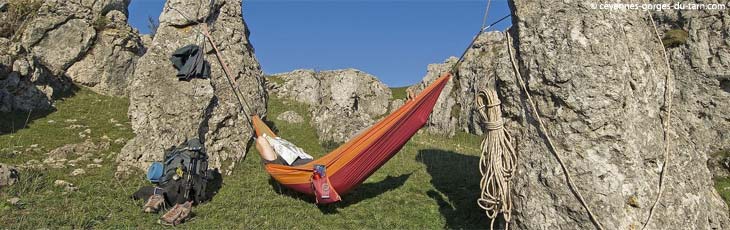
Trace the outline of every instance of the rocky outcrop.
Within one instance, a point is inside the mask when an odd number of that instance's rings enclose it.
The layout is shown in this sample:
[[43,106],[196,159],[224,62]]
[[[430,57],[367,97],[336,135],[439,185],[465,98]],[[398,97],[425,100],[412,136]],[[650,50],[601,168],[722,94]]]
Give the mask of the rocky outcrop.
[[389,107],[389,113],[395,112],[398,109],[405,104],[405,100],[403,99],[395,99],[391,101]]
[[713,178],[721,178],[730,177],[730,153],[726,152],[715,152],[717,153],[710,154],[707,162],[707,166],[710,171]]
[[[689,138],[693,140],[695,148],[702,152],[709,153],[725,150],[730,150],[730,104],[730,17],[725,10],[688,10],[684,11],[666,11],[654,13],[655,19],[662,37],[667,32],[673,30],[682,30],[688,32],[685,43],[676,47],[669,47],[667,51],[675,78],[675,98],[680,97],[674,101],[677,109],[677,117],[686,127]],[[726,6],[730,2],[725,1]]]
[[289,99],[310,105],[312,116],[311,123],[317,131],[320,141],[339,143],[344,142],[372,124],[379,117],[385,115],[388,111],[391,94],[390,89],[371,75],[355,69],[347,69],[343,70],[337,70],[316,72],[312,70],[296,70],[292,72],[279,74],[272,76],[270,89],[277,97]]
[[0,51],[0,65],[4,69],[0,74],[0,111],[23,110],[47,110],[52,108],[52,100],[72,88],[72,81],[89,87],[96,92],[112,95],[126,95],[127,78],[132,74],[134,63],[142,50],[137,31],[128,26],[126,22],[128,0],[75,1],[71,0],[45,0],[37,9],[30,6],[35,12],[8,38],[1,38],[3,47],[9,47]]
[[5,164],[0,163],[0,188],[13,185],[18,182],[19,178],[19,175],[17,170],[15,167]]
[[[199,138],[203,141],[209,155],[210,166],[217,168],[232,166],[234,162],[243,158],[252,133],[248,120],[250,114],[264,115],[266,111],[266,99],[261,70],[248,38],[249,32],[242,18],[241,0],[216,1],[213,6],[190,0],[168,0],[160,17],[160,25],[150,47],[137,64],[134,78],[131,83],[129,115],[136,137],[128,142],[123,148],[117,159],[120,171],[135,167],[144,168],[154,161],[162,160],[164,149],[180,144],[190,138]],[[206,48],[205,59],[210,63],[212,72],[209,79],[194,78],[187,81],[181,81],[175,76],[177,72],[168,59],[173,51],[189,44],[196,44]],[[240,112],[238,102],[209,44],[203,46],[203,37],[199,32],[205,27],[201,24],[185,20],[181,13],[192,20],[199,20],[207,24],[216,43],[229,67],[240,91],[250,107],[246,113]]]
[[134,69],[136,61],[143,53],[144,49],[140,38],[137,31],[127,24],[127,16],[120,11],[114,10],[106,14],[106,19],[98,19],[102,24],[96,25],[100,30],[96,37],[94,47],[79,61],[75,63],[68,69],[66,74],[76,83],[89,87],[93,90],[98,93],[117,96],[124,96],[128,95],[127,87],[134,73]]
[[285,111],[277,116],[276,119],[282,121],[283,121],[294,124],[304,122],[304,118],[300,115],[297,113],[293,111]]
[[[708,154],[730,148],[730,37],[730,19],[726,13],[716,10],[691,10],[652,12],[661,37],[670,30],[685,30],[688,36],[685,42],[666,48],[671,66],[667,69],[659,40],[645,11],[592,10],[588,2],[553,2],[546,4],[537,1],[515,0],[513,6],[513,27],[509,32],[514,39],[509,45],[503,32],[483,33],[466,54],[464,62],[444,90],[425,129],[432,133],[451,135],[456,131],[483,133],[472,99],[481,87],[497,88],[508,129],[520,154],[519,168],[515,180],[513,223],[520,229],[594,229],[584,209],[567,186],[563,172],[547,145],[544,134],[552,138],[576,185],[605,229],[638,229],[645,223],[656,195],[662,166],[664,145],[670,144],[670,158],[666,168],[663,195],[648,229],[659,229],[683,226],[700,229],[724,229],[729,228],[728,209],[713,187],[712,174],[708,168]],[[507,49],[513,47],[514,59],[547,129],[547,134],[540,132],[525,95],[517,85],[517,80]],[[666,113],[664,96],[667,76],[672,71],[674,78],[668,85],[674,93],[669,136],[672,143],[665,143],[662,123]],[[412,87],[417,93],[456,62],[453,57],[442,64],[430,65],[424,81]],[[721,161],[711,161],[711,165],[722,170]]]
[[[552,2],[546,5],[536,1],[515,0],[513,6],[513,41],[512,45],[519,69],[547,129],[545,134],[539,130],[524,93],[518,88],[515,76],[498,74],[495,86],[499,93],[507,126],[520,153],[519,165],[514,187],[515,223],[519,229],[590,229],[594,227],[583,208],[566,184],[563,172],[545,142],[544,135],[550,135],[578,189],[606,229],[631,229],[641,227],[647,220],[651,206],[657,194],[665,145],[670,144],[670,160],[664,172],[664,193],[648,228],[657,229],[687,226],[698,229],[726,229],[730,224],[727,207],[714,189],[707,163],[707,156],[711,150],[730,147],[727,135],[730,94],[721,87],[726,76],[728,35],[727,14],[698,12],[682,14],[691,38],[685,46],[668,49],[672,65],[671,69],[666,67],[661,46],[644,10],[631,11],[592,10],[586,2]],[[674,91],[669,144],[664,141],[663,119],[667,119],[664,96],[666,85]],[[665,76],[674,71],[674,83],[667,84]]]
[[[504,33],[498,32],[489,32],[481,34],[467,52],[463,61],[456,70],[457,74],[450,80],[444,88],[424,129],[430,133],[453,136],[456,131],[465,132],[481,135],[483,130],[478,112],[475,108],[474,100],[478,92],[486,87],[499,76],[512,76],[512,69],[508,61],[504,44],[505,40]],[[452,56],[441,64],[432,64],[428,66],[428,71],[422,82],[408,88],[417,94],[438,78],[441,74],[451,69],[458,59]]]

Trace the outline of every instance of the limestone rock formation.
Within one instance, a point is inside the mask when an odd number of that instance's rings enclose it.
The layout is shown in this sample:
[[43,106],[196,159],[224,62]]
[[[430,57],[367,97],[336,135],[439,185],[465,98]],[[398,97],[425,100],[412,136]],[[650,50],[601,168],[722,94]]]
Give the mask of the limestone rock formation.
[[[266,99],[261,70],[248,38],[249,32],[242,18],[241,0],[216,1],[213,6],[190,0],[168,0],[160,17],[160,25],[150,47],[137,64],[134,78],[131,84],[129,114],[136,137],[128,142],[123,148],[117,159],[120,172],[132,167],[144,168],[154,161],[162,160],[164,149],[180,144],[190,138],[201,138],[207,150],[211,167],[220,168],[226,165],[232,167],[232,163],[245,157],[247,144],[252,136],[252,131],[248,122],[250,114],[266,115]],[[177,72],[170,62],[169,57],[175,50],[190,44],[195,44],[205,48],[205,59],[211,66],[211,77],[206,79],[194,78],[187,81],[181,81],[175,76]],[[203,46],[204,38],[199,32],[203,30],[203,23],[207,24],[214,39],[232,73],[249,107],[245,114],[239,110],[239,104],[209,43]],[[183,20],[180,11],[192,20],[200,19],[204,23],[188,22]]]
[[405,104],[405,103],[404,99],[395,99],[391,101],[389,107],[389,113],[391,113],[395,111]]
[[[430,133],[453,136],[456,131],[467,132],[479,135],[483,134],[480,118],[476,109],[474,100],[478,92],[483,89],[498,76],[512,76],[512,71],[507,59],[505,46],[503,46],[505,40],[503,32],[489,32],[481,34],[467,52],[455,75],[447,84],[437,102],[427,124],[424,129]],[[441,75],[449,70],[456,62],[458,58],[452,57],[441,64],[429,64],[427,74],[421,82],[408,88],[417,93],[421,91]]]
[[278,115],[276,119],[282,121],[283,121],[294,124],[296,123],[300,123],[304,122],[304,118],[300,115],[297,113],[293,111],[287,111]]
[[279,97],[286,98],[310,105],[312,116],[311,123],[317,131],[320,141],[337,143],[344,142],[372,124],[379,117],[385,115],[388,111],[391,94],[390,89],[371,75],[355,69],[347,69],[343,70],[337,70],[316,72],[312,70],[296,70],[291,72],[274,75],[272,85],[273,93]]
[[96,25],[100,30],[96,37],[94,47],[79,61],[75,63],[68,69],[66,74],[76,83],[89,87],[97,93],[119,96],[124,96],[128,95],[127,87],[134,73],[135,64],[138,58],[143,54],[144,48],[137,31],[127,24],[127,15],[117,10],[114,10],[107,13],[104,19],[96,19],[102,21],[97,23],[108,23],[105,25]]
[[730,177],[730,156],[726,155],[727,153],[723,154],[710,154],[707,164],[713,178],[717,178]]
[[[681,98],[674,100],[678,113],[677,117],[687,126],[689,136],[695,144],[695,148],[703,152],[710,153],[717,152],[721,150],[730,150],[730,99],[730,16],[727,11],[717,10],[687,10],[680,13],[673,11],[666,11],[655,13],[655,19],[662,37],[668,31],[680,29],[688,32],[688,36],[685,44],[667,49],[670,62],[675,77],[676,91],[675,95]],[[725,1],[726,6],[730,2]]]
[[[4,49],[0,50],[0,100],[0,111],[23,110],[47,110],[52,108],[52,101],[72,88],[72,81],[88,86],[100,93],[112,95],[126,95],[127,78],[131,75],[135,61],[142,51],[137,32],[126,24],[128,0],[75,1],[71,0],[45,0],[24,7],[34,11],[21,25],[3,25],[18,28],[8,38],[1,38]],[[10,16],[0,11],[0,17],[5,18]]]
[[[594,229],[584,209],[567,186],[563,172],[547,145],[543,135],[551,136],[575,184],[605,229],[639,229],[648,218],[650,208],[657,194],[665,145],[670,145],[669,162],[664,173],[664,193],[648,228],[657,229],[687,226],[698,229],[727,229],[730,224],[727,207],[714,189],[707,163],[707,156],[711,151],[730,147],[727,136],[730,93],[723,89],[723,81],[728,71],[728,27],[726,14],[701,12],[682,14],[681,19],[691,35],[685,46],[668,49],[672,65],[671,69],[666,67],[661,46],[648,19],[648,13],[640,10],[632,11],[591,10],[587,2],[552,2],[546,5],[536,1],[516,0],[513,5],[513,44],[515,60],[547,129],[546,135],[540,131],[524,93],[518,88],[515,76],[499,75],[495,84],[501,98],[507,126],[521,155],[514,187],[514,223],[518,229]],[[666,85],[674,92],[669,143],[664,141],[663,119],[667,119],[664,96]],[[665,78],[673,69],[675,81],[667,83]]]
[[313,106],[320,104],[321,98],[321,81],[323,77],[313,70],[295,70],[293,71],[274,75],[270,78],[271,82],[269,92],[274,94],[280,98],[285,98]]
[[[730,149],[730,70],[730,20],[725,12],[714,10],[693,10],[652,12],[661,37],[670,30],[684,29],[689,37],[678,46],[666,48],[672,69],[666,67],[660,43],[645,11],[630,11],[593,10],[586,2],[553,2],[546,4],[536,1],[516,0],[513,5],[513,28],[509,30],[514,42],[508,45],[504,33],[497,32],[482,34],[468,52],[456,75],[444,90],[425,129],[429,132],[450,135],[456,130],[479,134],[483,131],[473,103],[474,96],[481,87],[497,88],[502,104],[505,123],[520,154],[519,168],[514,183],[514,223],[518,229],[594,229],[584,209],[567,186],[564,175],[553,154],[549,151],[544,135],[552,138],[576,185],[605,229],[638,229],[645,223],[658,190],[659,175],[664,158],[663,119],[667,119],[664,104],[665,85],[674,91],[670,133],[670,157],[665,173],[664,192],[648,229],[660,229],[675,226],[691,226],[698,229],[724,229],[729,228],[728,209],[713,187],[712,174],[708,168],[708,154]],[[507,50],[512,45],[515,61],[549,133],[540,132],[525,95],[520,89]],[[428,73],[423,82],[410,88],[420,91],[454,63],[455,59],[449,59],[443,64],[430,65]],[[668,84],[665,78],[671,70],[675,79]],[[723,163],[712,161],[713,166]]]
[[2,188],[8,186],[13,185],[18,182],[19,178],[19,175],[17,170],[15,167],[5,164],[0,163],[0,188]]

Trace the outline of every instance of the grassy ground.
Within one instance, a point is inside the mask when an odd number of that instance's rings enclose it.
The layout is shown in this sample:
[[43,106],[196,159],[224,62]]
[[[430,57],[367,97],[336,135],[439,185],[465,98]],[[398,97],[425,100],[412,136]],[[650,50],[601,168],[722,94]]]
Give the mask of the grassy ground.
[[[258,154],[250,151],[247,158],[237,166],[232,175],[223,177],[223,186],[213,200],[194,208],[195,219],[179,227],[196,229],[221,227],[252,229],[267,228],[329,229],[350,228],[398,229],[483,228],[489,223],[475,201],[479,194],[478,149],[480,137],[461,133],[451,140],[419,133],[394,157],[363,184],[349,194],[343,196],[342,202],[326,207],[317,207],[310,198],[285,189],[274,183],[262,168]],[[22,170],[20,183],[0,191],[0,228],[21,229],[34,228],[163,228],[155,222],[160,214],[145,214],[141,212],[142,202],[129,199],[129,195],[139,187],[146,184],[141,171],[137,177],[120,180],[114,178],[114,157],[123,145],[112,143],[109,149],[94,154],[104,159],[102,168],[86,169],[87,173],[81,176],[69,176],[74,167],[58,169]],[[46,152],[65,144],[84,142],[78,134],[87,128],[91,130],[91,140],[102,143],[104,135],[113,140],[120,138],[130,139],[133,135],[126,117],[127,100],[97,95],[83,88],[76,95],[58,103],[56,112],[41,114],[1,114],[0,127],[0,163],[20,164],[32,159],[43,161]],[[271,98],[269,119],[280,135],[299,145],[315,156],[320,156],[327,150],[317,142],[315,131],[307,123],[295,125],[275,120],[276,115],[286,110],[293,110],[308,119],[309,114],[303,105]],[[78,186],[78,191],[68,192],[52,185],[56,179],[66,180]],[[4,201],[12,197],[20,197],[20,205],[11,205]],[[76,129],[65,129],[74,124],[82,126]]]
[[405,100],[407,97],[407,88],[410,86],[404,86],[406,87],[402,87],[390,88],[392,92],[392,99],[401,99]]
[[[713,179],[715,183],[714,185],[716,189],[720,195],[725,201],[729,206],[730,204],[730,177],[717,177]],[[713,160],[726,158],[730,156],[730,150],[727,150],[723,151],[719,151],[712,154],[711,159]]]
[[722,178],[714,178],[715,183],[715,187],[718,192],[728,205],[730,205],[730,177],[726,177]]

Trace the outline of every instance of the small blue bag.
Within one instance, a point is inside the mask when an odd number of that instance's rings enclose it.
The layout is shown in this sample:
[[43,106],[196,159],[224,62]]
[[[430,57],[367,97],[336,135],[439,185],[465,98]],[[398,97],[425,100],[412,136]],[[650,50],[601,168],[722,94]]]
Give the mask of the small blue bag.
[[162,163],[158,162],[153,162],[150,166],[147,171],[147,178],[150,182],[154,183],[158,183],[162,177],[164,169],[164,167]]

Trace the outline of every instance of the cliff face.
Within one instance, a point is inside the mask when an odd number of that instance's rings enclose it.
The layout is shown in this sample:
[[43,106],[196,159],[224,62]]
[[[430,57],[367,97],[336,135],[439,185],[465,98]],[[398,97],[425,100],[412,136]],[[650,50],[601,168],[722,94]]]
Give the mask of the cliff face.
[[680,30],[687,32],[686,43],[667,49],[671,67],[675,76],[676,92],[675,98],[676,106],[683,109],[677,111],[677,117],[686,125],[687,133],[696,142],[695,147],[704,152],[712,152],[730,148],[730,96],[730,16],[727,11],[711,10],[693,10],[689,11],[669,11],[653,13],[661,33]]
[[[200,138],[209,152],[211,168],[233,167],[233,162],[242,159],[245,155],[248,142],[251,138],[252,131],[247,118],[250,114],[266,114],[266,97],[261,70],[248,38],[249,32],[242,18],[241,0],[215,1],[214,5],[203,4],[199,1],[185,0],[168,0],[160,17],[160,25],[154,38],[144,56],[139,60],[131,86],[129,114],[136,137],[126,144],[117,159],[120,164],[119,170],[123,171],[131,167],[144,168],[152,162],[162,160],[164,149],[177,145],[191,138]],[[194,44],[205,48],[205,59],[211,66],[210,78],[194,78],[188,81],[179,81],[175,75],[177,71],[169,61],[169,56],[177,49],[190,44]],[[203,23],[207,23],[214,39],[238,86],[249,106],[248,114],[239,111],[239,104],[210,45],[199,31],[203,30]]]
[[10,17],[17,17],[7,10],[21,8],[30,11],[28,18],[17,25],[2,25],[17,28],[14,33],[0,39],[0,43],[4,48],[0,53],[0,96],[0,111],[25,110],[51,110],[53,100],[71,89],[73,83],[84,85],[99,93],[119,96],[126,95],[127,82],[132,73],[137,58],[142,54],[143,50],[137,31],[127,25],[127,6],[130,1],[122,0],[88,1],[60,0],[36,0],[25,3],[18,1],[7,3],[6,9],[0,12],[5,24],[10,22]]
[[[594,229],[584,209],[566,184],[564,173],[547,145],[544,134],[552,138],[577,187],[598,219],[606,229],[632,229],[641,227],[645,223],[658,190],[660,173],[664,162],[664,145],[670,145],[669,160],[665,169],[664,191],[648,229],[658,229],[685,226],[700,229],[722,229],[729,228],[728,209],[713,187],[712,176],[707,166],[708,154],[730,147],[730,17],[725,10],[695,10],[652,12],[661,37],[673,30],[687,31],[687,40],[663,48],[652,26],[648,12],[637,10],[616,11],[591,9],[589,3],[516,0],[512,3],[513,25],[508,32],[514,40],[508,44],[505,33],[493,32],[481,35],[467,53],[463,64],[440,98],[426,130],[433,133],[452,135],[457,130],[478,134],[482,133],[473,101],[474,95],[483,87],[496,88],[501,99],[507,128],[514,138],[513,142],[520,155],[514,190],[514,223],[520,229]],[[507,47],[512,46],[514,60],[545,124],[548,133],[541,132],[524,93],[519,87]],[[418,90],[450,67],[455,60],[451,59],[442,64],[431,65],[424,82],[412,87]],[[665,89],[671,90],[673,103],[668,143],[664,141],[663,121],[666,117]],[[663,49],[667,51],[670,67],[665,64]],[[669,73],[673,76],[668,84],[666,78]]]
[[[716,150],[730,147],[727,136],[730,93],[722,86],[727,74],[728,27],[726,14],[695,12],[681,16],[690,35],[685,45],[667,49],[673,67],[667,68],[660,44],[646,12],[593,10],[585,3],[549,3],[515,0],[513,6],[514,24],[510,32],[514,41],[494,49],[513,48],[515,61],[547,129],[547,134],[540,132],[524,93],[519,89],[514,75],[498,75],[494,86],[499,92],[508,129],[520,154],[518,171],[514,186],[515,222],[520,229],[589,229],[594,227],[583,208],[568,187],[562,170],[548,147],[543,135],[551,136],[572,177],[575,184],[606,229],[629,229],[641,227],[648,217],[651,206],[658,192],[659,178],[664,158],[664,145],[670,145],[669,161],[665,170],[664,193],[648,228],[659,229],[674,226],[691,226],[698,229],[725,229],[729,223],[727,207],[714,189],[711,175],[706,165],[707,155]],[[673,104],[668,143],[664,141],[663,119],[667,119],[664,94],[668,86],[672,92]],[[673,81],[666,82],[666,74],[673,74]],[[660,34],[667,30],[659,24]]]

